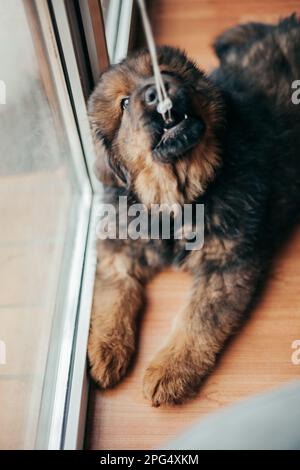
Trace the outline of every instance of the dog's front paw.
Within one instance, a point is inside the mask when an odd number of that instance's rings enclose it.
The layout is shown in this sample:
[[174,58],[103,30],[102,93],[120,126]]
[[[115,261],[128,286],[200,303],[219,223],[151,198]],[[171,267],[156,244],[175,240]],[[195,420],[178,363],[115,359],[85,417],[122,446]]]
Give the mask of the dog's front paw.
[[120,381],[125,374],[128,368],[134,349],[134,338],[127,338],[129,341],[119,336],[109,335],[99,335],[91,333],[90,335],[88,349],[88,354],[90,366],[90,373],[93,379],[104,389],[112,387]]
[[194,395],[197,391],[204,373],[194,364],[188,360],[188,356],[168,353],[164,352],[159,352],[147,368],[145,373],[143,387],[145,397],[151,401],[153,406],[159,406],[164,404],[171,405],[183,403],[187,399]]

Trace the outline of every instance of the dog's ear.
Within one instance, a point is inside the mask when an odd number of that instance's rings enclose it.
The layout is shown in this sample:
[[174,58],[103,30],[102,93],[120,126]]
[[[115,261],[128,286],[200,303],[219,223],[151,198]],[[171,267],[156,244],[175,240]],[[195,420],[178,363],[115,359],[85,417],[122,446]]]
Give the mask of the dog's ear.
[[95,149],[96,153],[96,159],[94,167],[94,171],[96,176],[104,185],[113,186],[116,184],[113,172],[109,164],[109,158],[108,153],[102,141],[94,138]]
[[100,114],[97,87],[88,101],[88,111],[91,133],[95,148],[96,158],[94,166],[94,171],[97,178],[106,186],[125,187],[129,187],[129,173],[122,168],[121,164],[118,164],[118,160],[112,157],[111,153],[111,142],[104,133],[100,130],[99,121]]
[[129,172],[125,168],[124,166],[119,163],[116,159],[111,157],[103,142],[97,138],[95,142],[96,157],[96,161],[94,166],[94,170],[97,178],[105,185],[110,186],[124,187],[128,188],[130,184]]

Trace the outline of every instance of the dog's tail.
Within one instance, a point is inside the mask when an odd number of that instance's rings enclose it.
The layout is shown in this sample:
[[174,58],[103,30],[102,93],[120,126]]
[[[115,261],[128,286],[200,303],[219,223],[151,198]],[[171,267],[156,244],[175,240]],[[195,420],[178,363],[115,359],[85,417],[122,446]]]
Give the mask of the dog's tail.
[[[258,45],[269,41],[268,48],[273,44],[274,48],[276,43],[280,50],[288,56],[296,54],[296,48],[299,52],[300,26],[300,17],[295,13],[279,21],[278,25],[267,24],[256,22],[252,22],[235,26],[218,36],[213,45],[214,50],[222,65],[228,64],[239,63],[241,59],[248,55],[250,51],[259,50],[259,48],[265,52],[265,46],[260,48]],[[298,52],[297,57],[299,60],[299,54]]]
[[215,52],[222,64],[236,62],[241,55],[245,54],[256,41],[260,41],[265,38],[265,36],[274,30],[275,26],[254,22],[250,22],[250,23],[238,25],[227,30],[215,39],[213,46]]

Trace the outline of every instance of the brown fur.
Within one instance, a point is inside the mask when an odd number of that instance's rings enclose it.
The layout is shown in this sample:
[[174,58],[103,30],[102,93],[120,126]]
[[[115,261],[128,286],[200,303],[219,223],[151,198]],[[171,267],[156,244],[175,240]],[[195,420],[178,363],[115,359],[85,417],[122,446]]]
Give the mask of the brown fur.
[[[108,161],[107,151],[102,142],[97,136],[100,128],[108,140],[113,139],[114,131],[119,125],[122,117],[122,123],[118,131],[118,138],[113,141],[114,152],[111,158],[118,168],[122,170],[126,167],[126,174],[131,177],[127,184],[136,194],[142,203],[148,205],[156,203],[177,203],[181,204],[194,201],[197,196],[203,194],[208,184],[214,177],[216,169],[220,166],[218,143],[215,137],[215,127],[222,126],[222,105],[217,91],[200,75],[199,85],[193,82],[193,86],[197,87],[193,105],[200,113],[206,124],[207,128],[203,139],[191,153],[189,161],[179,160],[175,165],[158,162],[152,159],[149,134],[145,130],[142,119],[144,109],[138,94],[132,97],[132,113],[122,116],[120,105],[122,98],[131,94],[133,89],[146,77],[152,74],[147,53],[139,55],[138,61],[132,59],[119,66],[118,73],[107,72],[91,100],[90,120],[97,153],[101,158],[97,158],[96,173],[104,184],[115,184],[124,185],[116,173],[111,171]],[[172,59],[169,64],[161,64],[161,69],[165,71],[175,71],[188,80],[193,80],[191,62]]]
[[91,332],[88,349],[92,375],[96,382],[104,388],[110,387],[115,384],[124,376],[135,348],[135,330],[136,316],[143,303],[144,296],[142,286],[135,274],[140,274],[139,268],[125,252],[114,253],[102,243],[103,248],[100,252],[100,256],[97,268],[95,293],[91,324]]
[[[220,165],[218,142],[215,136],[215,126],[222,126],[222,108],[218,94],[201,75],[196,93],[192,92],[194,108],[200,110],[206,124],[206,132],[198,146],[190,152],[189,159],[181,159],[172,164],[157,162],[152,157],[149,136],[141,122],[144,111],[139,97],[135,96],[132,105],[134,112],[125,116],[114,141],[114,130],[121,120],[120,100],[131,92],[137,81],[150,74],[148,54],[139,56],[137,62],[121,65],[118,74],[108,73],[103,83],[94,98],[90,114],[91,124],[98,157],[96,168],[98,177],[106,184],[123,187],[127,185],[140,201],[147,205],[155,203],[180,204],[191,202],[204,193],[209,182],[213,180]],[[136,317],[144,303],[144,284],[167,263],[161,256],[165,243],[157,240],[152,247],[145,241],[134,241],[127,240],[117,244],[109,241],[98,242],[99,259],[88,352],[93,379],[103,388],[111,387],[123,377],[128,367],[135,348],[135,333]],[[227,248],[233,243],[220,240],[212,236],[204,249],[187,256],[180,268],[194,273],[196,281],[189,304],[178,316],[171,333],[162,350],[158,352],[146,371],[144,379],[144,394],[154,405],[179,403],[196,391],[204,376],[212,366],[224,339],[231,326],[226,327],[226,320],[219,333],[219,337],[215,337],[208,310],[212,308],[210,304],[218,302],[223,308],[228,294],[234,286],[227,282],[226,290],[222,290],[225,282],[222,275],[210,278],[204,271],[201,287],[196,287],[201,263],[206,260],[225,260],[228,255]],[[167,65],[162,65],[160,69],[175,70],[190,80],[191,64],[172,59]],[[99,128],[110,141],[114,151],[109,165],[107,150],[98,135]],[[181,250],[185,240],[177,242]],[[204,306],[199,312],[199,302]],[[112,165],[117,170],[112,172]]]
[[[177,106],[189,107],[182,112],[190,115],[189,128],[183,127],[187,141],[195,120],[204,122],[202,137],[176,159],[169,148],[170,161],[162,154],[154,152],[153,137],[155,116],[150,118],[144,91],[152,76],[149,54],[145,51],[138,52],[103,75],[90,100],[89,107],[90,120],[97,153],[97,174],[105,186],[106,199],[116,206],[119,195],[126,195],[130,202],[180,204],[201,202],[205,205],[205,244],[199,251],[186,251],[185,240],[106,240],[98,243],[99,256],[95,294],[88,350],[92,376],[101,387],[106,388],[116,384],[125,374],[135,349],[137,316],[144,304],[144,284],[164,266],[171,265],[193,274],[194,283],[188,304],[178,315],[162,349],[156,354],[146,370],[143,383],[144,395],[155,405],[180,403],[195,393],[206,375],[212,368],[227,339],[241,323],[252,303],[257,286],[266,267],[268,259],[292,221],[299,219],[300,190],[299,137],[300,121],[299,108],[291,104],[290,87],[300,69],[300,63],[295,44],[300,41],[300,21],[292,16],[275,27],[255,23],[239,26],[223,34],[214,44],[222,65],[209,80],[180,50],[161,47],[158,60],[174,98],[182,96]],[[123,113],[121,107],[122,99],[130,95],[130,104]],[[181,144],[177,133],[172,145]]]

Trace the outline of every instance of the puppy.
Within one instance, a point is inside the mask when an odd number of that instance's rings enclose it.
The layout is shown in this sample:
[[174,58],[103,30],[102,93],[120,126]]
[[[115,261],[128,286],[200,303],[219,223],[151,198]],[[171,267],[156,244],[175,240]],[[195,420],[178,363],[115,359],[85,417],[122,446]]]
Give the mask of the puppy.
[[127,196],[130,203],[155,204],[204,204],[204,244],[200,250],[187,251],[182,239],[123,239],[99,241],[99,253],[96,288],[88,350],[91,375],[103,389],[115,385],[125,374],[135,349],[136,318],[144,303],[144,286],[149,279],[167,265],[190,272],[194,280],[189,303],[178,315],[172,331],[145,371],[143,386],[144,393],[154,406],[180,403],[195,393],[215,362],[226,341],[246,317],[274,250],[289,228],[299,219],[300,189],[300,107],[292,103],[292,82],[300,78],[300,20],[294,15],[274,25],[250,23],[228,30],[215,41],[214,48],[221,64],[209,78],[179,50],[164,46],[158,49],[159,62],[166,88],[173,103],[170,121],[166,124],[157,110],[158,101],[150,58],[146,50],[138,51],[103,74],[89,101],[89,116],[97,154],[96,172],[104,186],[107,200],[117,207],[119,196]]

